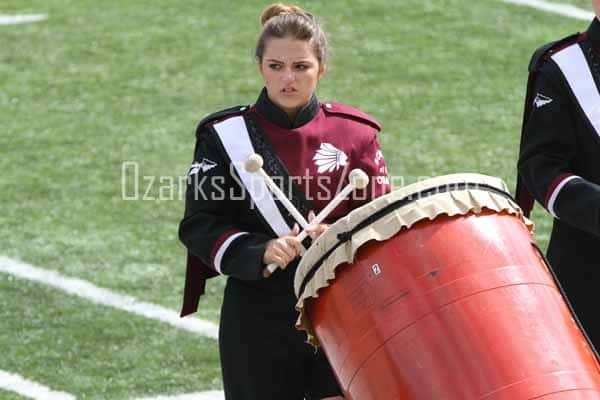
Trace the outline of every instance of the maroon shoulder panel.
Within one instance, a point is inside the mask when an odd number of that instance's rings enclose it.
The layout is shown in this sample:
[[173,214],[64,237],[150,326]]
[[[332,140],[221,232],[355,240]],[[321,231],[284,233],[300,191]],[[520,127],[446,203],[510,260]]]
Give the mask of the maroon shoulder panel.
[[334,115],[345,116],[365,123],[373,127],[378,130],[381,130],[381,124],[375,118],[364,112],[360,110],[350,106],[344,104],[333,102],[326,102],[321,104],[321,106],[324,111],[326,115]]

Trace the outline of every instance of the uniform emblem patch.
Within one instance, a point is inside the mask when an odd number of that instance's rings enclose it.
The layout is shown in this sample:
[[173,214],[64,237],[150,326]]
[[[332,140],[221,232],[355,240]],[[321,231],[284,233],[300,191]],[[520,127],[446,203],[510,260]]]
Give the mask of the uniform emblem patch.
[[384,157],[383,158],[383,154],[381,150],[377,150],[376,154],[375,155],[374,161],[376,165],[380,165],[379,164]]
[[203,158],[200,162],[196,162],[191,165],[190,170],[188,174],[190,176],[196,174],[200,171],[204,173],[217,166],[217,163],[214,162],[205,158]]
[[540,93],[537,93],[535,98],[533,102],[536,108],[540,108],[552,102],[554,100],[553,99],[544,95]]
[[342,151],[338,149],[330,143],[321,143],[319,150],[317,150],[313,158],[315,164],[318,168],[318,173],[331,172],[338,169],[343,166],[347,165],[348,159],[347,155]]

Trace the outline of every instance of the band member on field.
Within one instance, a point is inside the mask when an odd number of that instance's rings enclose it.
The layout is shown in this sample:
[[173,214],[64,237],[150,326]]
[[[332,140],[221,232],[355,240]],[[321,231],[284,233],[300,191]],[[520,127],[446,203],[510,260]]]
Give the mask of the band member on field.
[[600,315],[596,307],[599,301],[600,273],[599,249],[600,245],[600,22],[600,0],[594,0],[593,5],[597,16],[586,31],[543,46],[534,53],[529,69],[530,73],[524,119],[520,156],[518,164],[519,178],[517,189],[517,199],[527,214],[533,205],[533,198],[543,205],[555,219],[548,249],[548,259],[576,314],[595,348],[600,350]]
[[[264,400],[339,399],[342,393],[325,355],[305,343],[306,337],[293,328],[297,317],[293,284],[302,244],[296,236],[300,229],[292,217],[271,194],[256,176],[244,171],[243,163],[248,154],[257,153],[263,157],[265,173],[272,176],[300,212],[310,221],[348,181],[349,171],[361,167],[370,177],[370,184],[340,204],[325,222],[311,230],[313,238],[322,233],[328,225],[352,210],[389,191],[390,187],[384,158],[377,140],[380,125],[374,118],[352,107],[334,102],[320,102],[314,93],[327,68],[327,42],[325,34],[314,16],[298,7],[275,4],[264,10],[261,20],[263,26],[256,48],[256,61],[265,85],[253,105],[232,108],[210,115],[199,123],[193,165],[189,172],[185,214],[179,229],[180,238],[189,251],[183,315],[196,311],[206,278],[220,274],[227,277],[220,322],[219,347],[226,400]],[[272,262],[280,267],[268,278],[263,277],[263,269]]]

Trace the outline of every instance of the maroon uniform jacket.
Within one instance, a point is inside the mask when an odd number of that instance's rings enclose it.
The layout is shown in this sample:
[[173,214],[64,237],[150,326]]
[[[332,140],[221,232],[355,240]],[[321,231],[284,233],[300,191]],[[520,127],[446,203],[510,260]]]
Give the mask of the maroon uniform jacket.
[[249,179],[239,167],[248,153],[248,148],[264,157],[264,170],[274,178],[282,190],[304,216],[312,209],[317,213],[348,183],[349,172],[355,168],[362,168],[370,177],[370,185],[341,203],[330,215],[326,222],[332,223],[352,210],[391,190],[384,159],[376,136],[381,127],[376,120],[355,108],[332,102],[321,103],[314,97],[299,113],[294,121],[272,104],[264,90],[255,105],[230,109],[210,116],[201,122],[198,128],[194,162],[189,173],[185,213],[178,235],[189,251],[182,316],[195,312],[207,278],[221,274],[243,281],[259,291],[278,293],[283,291],[292,293],[293,267],[277,271],[269,278],[262,278],[263,258],[266,242],[275,237],[288,234],[295,221],[270,193],[263,193],[256,199],[249,195],[245,179]]

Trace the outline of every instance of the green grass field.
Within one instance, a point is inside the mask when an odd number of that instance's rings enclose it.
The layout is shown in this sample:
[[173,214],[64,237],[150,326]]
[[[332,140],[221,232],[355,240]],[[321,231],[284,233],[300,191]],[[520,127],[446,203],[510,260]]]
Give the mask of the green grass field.
[[[177,178],[185,175],[192,157],[195,124],[206,114],[232,105],[253,103],[262,85],[251,55],[259,28],[258,17],[266,2],[139,1],[2,0],[0,13],[48,13],[48,20],[31,24],[0,26],[0,254],[174,309],[179,307],[183,284],[184,250],[177,240],[177,226],[184,210]],[[334,0],[326,2],[308,1],[300,5],[323,17],[332,47],[330,71],[319,87],[319,97],[352,104],[376,116],[385,125],[380,138],[391,174],[411,183],[420,177],[459,172],[477,172],[499,176],[513,188],[528,57],[542,43],[587,28],[588,23],[498,1],[451,0],[444,2],[425,0],[343,2]],[[0,273],[0,368],[84,399],[120,399],[221,388],[216,342],[159,323],[89,303],[49,288]],[[130,161],[139,165],[140,198],[150,182],[142,176],[163,177],[149,188],[148,200],[122,200],[122,163]],[[217,322],[223,281],[212,280],[198,316]],[[538,240],[545,246],[551,221],[539,208],[534,215]],[[591,10],[588,0],[571,0],[572,4]],[[128,173],[126,189],[132,195],[134,174]],[[0,390],[0,399],[19,399],[16,395]]]

